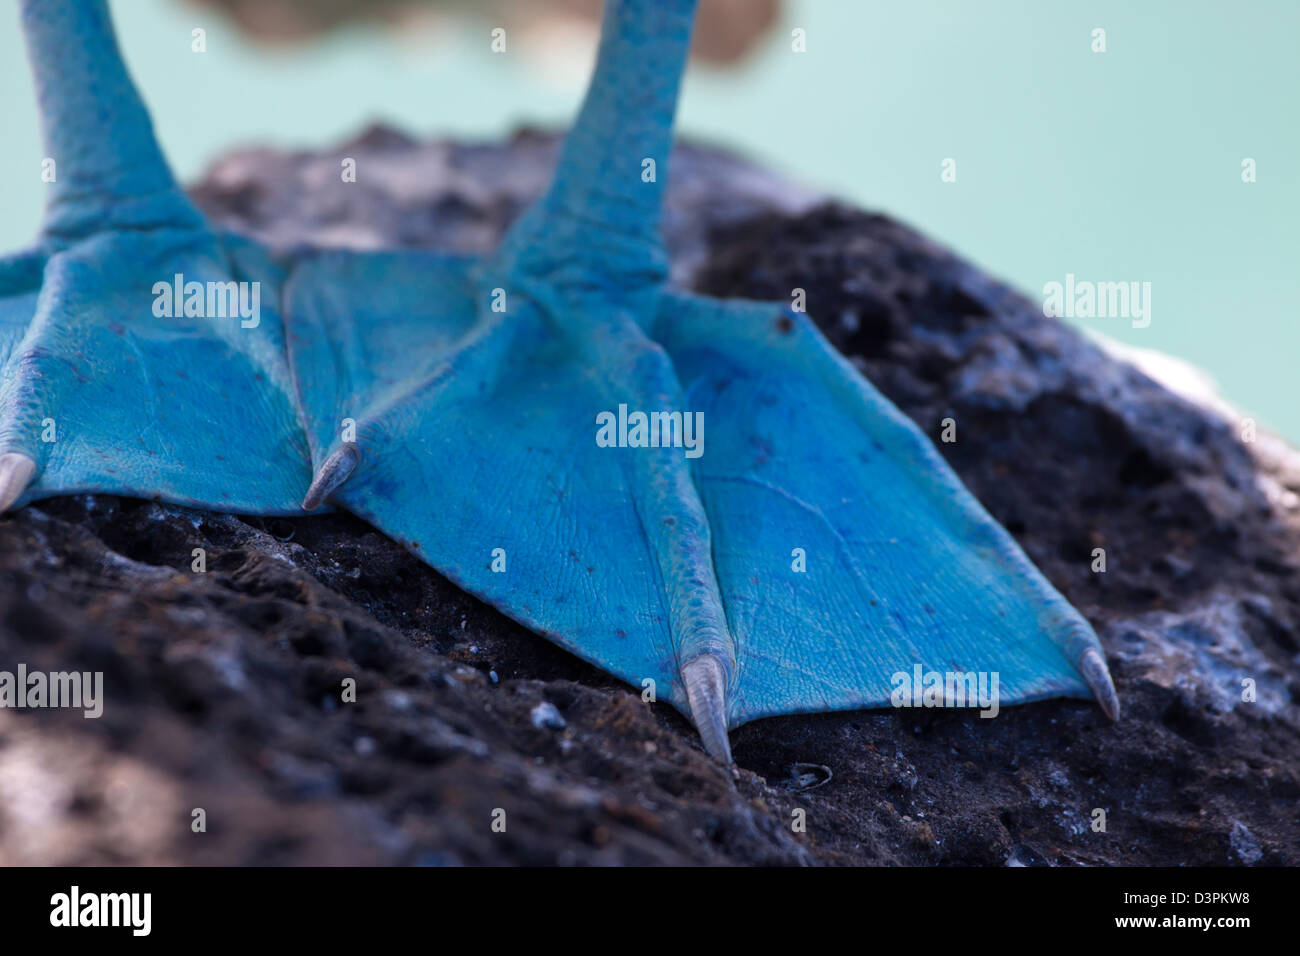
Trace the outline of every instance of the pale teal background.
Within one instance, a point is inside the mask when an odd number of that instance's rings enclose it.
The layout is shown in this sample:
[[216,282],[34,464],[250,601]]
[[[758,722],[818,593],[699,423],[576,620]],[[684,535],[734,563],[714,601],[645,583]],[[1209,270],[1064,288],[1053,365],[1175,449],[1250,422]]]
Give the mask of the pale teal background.
[[[1082,322],[1131,345],[1168,351],[1209,370],[1229,399],[1294,439],[1300,439],[1297,369],[1300,364],[1300,104],[1300,0],[1130,0],[1086,3],[1061,0],[804,0],[787,4],[783,24],[748,63],[728,73],[693,67],[686,85],[679,126],[684,132],[736,147],[812,185],[910,222],[1038,298],[1043,285],[1073,271],[1080,279],[1151,281],[1153,321],[1142,331],[1117,318]],[[375,30],[350,30],[315,45],[287,50],[253,45],[214,14],[167,0],[116,0],[112,5],[129,65],[143,90],[165,148],[182,178],[192,180],[223,150],[242,143],[327,146],[380,118],[414,133],[498,137],[523,121],[563,125],[580,99],[591,52],[555,46],[530,51],[516,34],[506,56],[488,51],[488,23],[472,20],[394,35]],[[42,200],[39,133],[14,0],[0,0],[0,249],[17,248],[35,231]],[[1258,183],[1246,186],[1239,178],[1242,157],[1258,161]],[[958,182],[944,185],[938,175],[943,157],[957,159]],[[207,28],[208,52],[190,52],[190,30]],[[807,53],[790,52],[790,29],[807,30]],[[1090,52],[1092,28],[1106,29],[1108,53]]]

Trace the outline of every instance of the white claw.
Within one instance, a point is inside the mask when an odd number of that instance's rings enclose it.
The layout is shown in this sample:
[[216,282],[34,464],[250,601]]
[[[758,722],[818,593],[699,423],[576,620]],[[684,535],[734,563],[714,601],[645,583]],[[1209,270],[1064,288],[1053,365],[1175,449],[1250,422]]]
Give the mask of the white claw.
[[725,678],[725,669],[721,661],[713,654],[702,654],[686,662],[681,668],[681,675],[686,689],[692,717],[706,749],[711,755],[729,765],[733,762],[727,732]]
[[0,513],[7,511],[26,489],[35,473],[36,469],[36,462],[27,455],[17,452],[0,453]]
[[1079,669],[1101,707],[1111,720],[1118,720],[1120,715],[1120,705],[1112,679],[1104,659],[1099,651],[1094,647],[1087,647],[1079,658]]
[[361,460],[361,453],[355,444],[349,443],[341,446],[328,457],[314,477],[301,506],[304,511],[314,511],[327,498],[347,481]]

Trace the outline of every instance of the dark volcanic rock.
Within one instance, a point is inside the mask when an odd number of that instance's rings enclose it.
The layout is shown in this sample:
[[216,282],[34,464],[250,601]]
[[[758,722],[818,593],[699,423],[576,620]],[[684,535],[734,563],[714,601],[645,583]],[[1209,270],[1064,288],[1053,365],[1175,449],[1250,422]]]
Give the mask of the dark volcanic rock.
[[[675,159],[667,229],[677,282],[716,294],[785,299],[799,286],[828,336],[931,437],[952,417],[959,441],[937,445],[972,490],[1101,633],[1126,714],[1113,725],[1090,702],[1056,701],[1005,709],[996,721],[942,711],[876,711],[765,720],[735,731],[735,775],[705,757],[688,723],[490,610],[360,521],[343,515],[284,520],[244,519],[103,496],[46,501],[0,520],[0,668],[103,670],[107,697],[103,718],[0,710],[0,863],[671,863],[1300,864],[1300,709],[1296,705],[1300,623],[1300,458],[1272,438],[1245,444],[1230,413],[1182,399],[907,228],[885,218],[824,203],[721,153],[683,146]],[[547,179],[554,140],[528,133],[503,146],[421,144],[379,128],[325,156],[246,152],[223,160],[194,192],[214,220],[277,244],[412,245],[484,251]],[[339,159],[358,159],[358,183],[339,187]],[[191,572],[193,548],[206,549],[207,573]],[[356,703],[339,702],[344,679],[356,679]],[[207,833],[191,832],[193,809],[206,811]],[[807,833],[791,832],[793,810],[806,810]],[[1105,548],[1107,572],[1092,573],[1093,549]],[[1106,810],[1106,833],[1091,830],[1094,808]],[[492,831],[494,810],[506,811],[506,833]],[[1256,701],[1242,702],[1243,678],[1255,683]]]

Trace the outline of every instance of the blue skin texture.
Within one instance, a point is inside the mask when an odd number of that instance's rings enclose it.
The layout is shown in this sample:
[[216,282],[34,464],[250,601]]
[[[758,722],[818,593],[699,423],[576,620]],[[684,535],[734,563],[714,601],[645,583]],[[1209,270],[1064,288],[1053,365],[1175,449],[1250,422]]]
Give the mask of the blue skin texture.
[[[1001,704],[1095,694],[1113,717],[1118,708],[1095,633],[961,484],[924,435],[826,342],[807,317],[782,304],[704,298],[669,288],[659,220],[679,87],[688,49],[695,0],[610,0],[595,73],[548,192],[514,224],[495,254],[482,260],[411,251],[312,251],[281,259],[247,239],[213,232],[171,177],[116,48],[104,0],[24,0],[22,16],[38,84],[48,155],[58,161],[44,229],[31,250],[0,261],[0,453],[17,452],[35,462],[33,479],[18,504],[52,495],[99,491],[250,514],[294,514],[328,501],[368,520],[454,582],[549,639],[692,716],[712,754],[730,760],[726,730],[762,716],[888,706],[900,671],[996,672]],[[603,447],[596,442],[598,414],[628,410],[703,413],[703,455],[689,458],[682,447]],[[154,315],[155,283],[184,280],[260,282],[261,319]]]

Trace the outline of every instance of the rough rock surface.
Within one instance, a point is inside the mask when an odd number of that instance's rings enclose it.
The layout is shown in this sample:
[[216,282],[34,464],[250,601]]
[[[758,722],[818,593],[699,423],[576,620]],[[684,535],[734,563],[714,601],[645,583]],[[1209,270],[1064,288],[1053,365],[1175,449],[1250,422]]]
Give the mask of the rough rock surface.
[[[1055,701],[1005,709],[992,721],[962,711],[875,711],[764,720],[734,732],[735,774],[706,758],[686,721],[501,617],[360,521],[341,515],[285,520],[242,519],[105,496],[50,500],[0,520],[0,669],[103,670],[108,701],[98,721],[65,712],[0,710],[0,863],[221,863],[1300,864],[1300,643],[1300,457],[1272,439],[1243,443],[1236,423],[1171,393],[1007,289],[891,219],[828,204],[722,153],[683,146],[675,161],[667,227],[677,282],[716,294],[786,299],[797,285],[830,338],[932,438],[945,417],[957,421],[958,442],[937,445],[967,484],[1101,633],[1126,713],[1112,725],[1091,702]],[[486,249],[549,175],[555,140],[531,133],[501,145],[420,144],[378,128],[326,155],[243,152],[220,162],[194,193],[215,220],[276,243]],[[358,159],[358,183],[340,187],[341,157]],[[357,679],[357,703],[338,701],[344,678]],[[207,549],[207,573],[191,572],[192,550]],[[206,833],[191,832],[193,809],[206,811]],[[1105,548],[1107,572],[1092,572],[1094,548]],[[806,810],[807,832],[792,832],[793,810]],[[1106,832],[1091,829],[1094,807],[1106,810]],[[506,833],[491,829],[494,809],[506,810]],[[1254,680],[1256,700],[1242,701],[1242,678]]]

